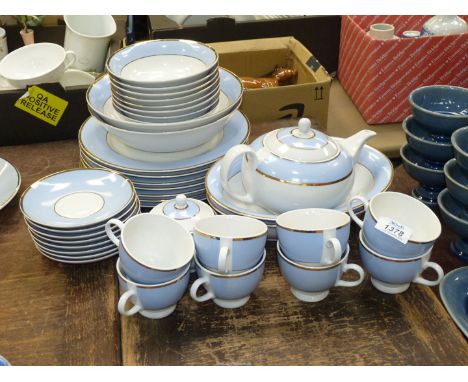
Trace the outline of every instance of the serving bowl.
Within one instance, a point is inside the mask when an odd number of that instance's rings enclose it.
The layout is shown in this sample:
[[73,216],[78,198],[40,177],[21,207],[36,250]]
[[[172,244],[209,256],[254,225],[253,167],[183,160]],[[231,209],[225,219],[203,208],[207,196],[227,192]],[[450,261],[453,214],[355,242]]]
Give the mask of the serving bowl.
[[454,157],[454,150],[449,138],[444,136],[436,136],[430,133],[425,126],[421,124],[411,115],[403,121],[402,126],[407,138],[408,143],[412,149],[431,161],[444,162]]
[[437,204],[437,197],[439,193],[445,186],[445,178],[443,168],[443,164],[436,162],[430,162],[415,151],[406,143],[400,150],[400,154],[402,159],[404,168],[413,179],[417,180],[421,184],[412,191],[412,195],[427,205],[432,206]]
[[444,85],[432,85],[421,87],[416,89],[410,94],[409,99],[414,117],[419,122],[425,125],[433,134],[450,136],[456,129],[464,126],[468,126],[468,89],[460,87]]
[[187,84],[205,77],[212,69],[218,65],[218,56],[215,50],[199,42],[187,40],[151,40],[137,43],[116,51],[109,59],[106,64],[107,71],[120,82],[142,87],[153,87],[157,88]]
[[450,247],[453,254],[460,259],[468,263],[468,208],[451,196],[448,189],[444,189],[438,196],[438,204],[442,218],[445,222],[460,238],[454,241],[452,241]]
[[466,206],[468,206],[468,174],[465,174],[457,164],[456,159],[452,159],[445,164],[444,169],[447,187],[452,197],[453,197]]
[[459,166],[461,166],[464,171],[468,174],[468,126],[463,128],[459,129],[452,134],[451,139],[452,144],[454,148],[455,153],[455,157]]

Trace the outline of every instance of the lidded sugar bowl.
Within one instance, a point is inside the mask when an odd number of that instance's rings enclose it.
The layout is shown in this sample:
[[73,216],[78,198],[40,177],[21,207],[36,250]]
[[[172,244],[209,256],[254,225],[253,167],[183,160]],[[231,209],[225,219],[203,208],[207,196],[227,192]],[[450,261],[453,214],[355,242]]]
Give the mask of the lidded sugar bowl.
[[[221,183],[225,192],[234,199],[244,203],[258,205],[274,213],[281,213],[295,209],[315,207],[320,208],[333,208],[340,204],[350,192],[354,178],[354,167],[357,162],[363,145],[376,133],[369,130],[363,130],[346,139],[336,140],[313,128],[310,120],[302,117],[297,126],[278,129],[265,134],[256,139],[250,146],[242,144],[232,147],[221,161]],[[229,183],[229,178],[232,174],[232,166],[242,157],[241,175],[245,193],[239,194],[232,190]]]

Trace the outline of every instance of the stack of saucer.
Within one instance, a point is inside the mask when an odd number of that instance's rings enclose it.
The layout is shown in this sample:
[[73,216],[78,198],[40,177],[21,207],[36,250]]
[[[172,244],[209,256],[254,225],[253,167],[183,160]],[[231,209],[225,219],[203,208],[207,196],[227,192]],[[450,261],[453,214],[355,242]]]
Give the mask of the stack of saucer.
[[[350,248],[348,244],[351,218],[344,212],[329,209],[311,208],[294,210],[279,215],[277,219],[278,242],[277,247],[278,254],[277,259],[282,274],[291,287],[292,294],[298,299],[305,302],[317,302],[326,298],[331,288],[340,286],[351,287],[361,284],[364,278],[364,270],[356,264],[348,264],[348,259]],[[345,281],[341,279],[342,274],[349,270],[353,270],[358,273],[358,279],[354,281]]]
[[412,108],[413,115],[406,118],[403,124],[408,143],[402,147],[400,151],[405,169],[412,177],[420,183],[412,192],[413,196],[429,206],[437,205],[437,196],[445,186],[444,164],[454,156],[453,147],[450,141],[452,133],[462,127],[468,125],[468,89],[452,86],[433,85],[419,88],[413,91],[408,98]]
[[452,230],[460,236],[460,239],[456,240],[451,243],[451,249],[453,254],[463,261],[468,262],[468,126],[458,130],[452,135],[451,139],[455,152],[455,158],[448,161],[444,167],[447,188],[440,193],[438,199],[439,208],[443,219]]
[[245,116],[237,110],[241,103],[243,90],[240,80],[228,71],[218,67],[218,57],[214,50],[198,42],[183,40],[156,40],[137,43],[113,54],[107,64],[108,74],[101,76],[89,89],[87,95],[88,106],[92,117],[85,122],[79,134],[82,166],[108,168],[123,173],[133,181],[143,207],[150,208],[164,200],[171,199],[182,193],[192,198],[205,199],[204,177],[211,164],[224,155],[229,148],[246,140],[249,133],[249,123]]
[[[105,223],[112,218],[117,218],[124,221],[139,213],[140,209],[139,201],[132,183],[127,179],[117,173],[106,170],[90,169],[76,169],[61,172],[50,175],[33,183],[22,195],[20,205],[26,223],[35,245],[44,256],[59,262],[77,264],[95,262],[116,255],[118,251],[105,233]],[[120,232],[116,227],[115,234],[119,236]]]

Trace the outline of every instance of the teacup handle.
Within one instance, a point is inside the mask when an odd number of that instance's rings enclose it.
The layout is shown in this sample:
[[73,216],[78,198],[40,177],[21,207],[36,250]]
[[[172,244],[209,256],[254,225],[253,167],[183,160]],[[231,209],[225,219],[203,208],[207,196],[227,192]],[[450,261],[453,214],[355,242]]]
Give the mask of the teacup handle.
[[204,284],[209,285],[209,278],[207,277],[202,277],[195,280],[190,289],[190,294],[193,300],[197,302],[204,302],[211,299],[215,297],[213,293],[208,291],[208,292],[203,295],[199,296],[197,296],[197,292],[200,287]]
[[444,272],[442,268],[437,263],[433,262],[427,262],[422,265],[422,269],[421,273],[428,268],[432,268],[437,274],[438,278],[437,279],[432,281],[426,279],[421,276],[416,277],[413,281],[415,283],[428,286],[435,286],[439,284],[444,276]]
[[221,238],[220,243],[220,248],[218,258],[218,272],[229,273],[232,271],[232,239],[228,238]]
[[327,240],[326,247],[330,248],[330,246],[333,250],[333,253],[331,257],[326,255],[330,254],[326,250],[322,256],[321,263],[323,265],[332,264],[336,262],[340,259],[342,253],[342,249],[340,241],[336,238],[331,238]]
[[358,273],[359,277],[357,280],[353,281],[347,281],[340,279],[339,279],[335,285],[335,286],[340,287],[338,286],[345,287],[354,287],[360,285],[364,279],[365,273],[363,269],[363,268],[356,264],[345,264],[343,267],[343,274],[350,270],[354,270]]
[[348,212],[350,216],[356,224],[362,228],[364,223],[361,219],[357,217],[353,210],[353,209],[352,205],[353,201],[357,200],[361,201],[364,205],[364,212],[367,210],[368,206],[368,200],[364,198],[361,196],[354,196],[348,201],[347,208]]
[[[253,204],[253,198],[250,192],[251,188],[250,186],[253,181],[253,172],[257,165],[257,159],[255,151],[249,146],[244,144],[235,146],[228,150],[221,162],[220,177],[222,187],[230,196],[244,203]],[[248,161],[248,174],[243,174],[245,193],[244,195],[240,195],[230,189],[229,178],[229,173],[234,162],[243,155],[247,155]]]
[[69,50],[65,52],[67,53],[66,54],[64,62],[65,66],[65,70],[66,70],[75,63],[76,59],[76,55],[74,51]]
[[125,304],[129,301],[131,297],[137,297],[135,291],[131,290],[127,290],[120,298],[118,304],[118,309],[119,313],[125,316],[131,316],[137,313],[141,310],[142,310],[142,306],[137,303],[133,307],[128,310],[125,309]]
[[121,233],[124,227],[124,223],[121,221],[117,219],[110,219],[105,225],[105,231],[110,240],[118,247],[120,243],[120,241],[117,237],[113,232],[111,228],[112,228],[112,225],[115,225],[119,227],[121,231]]

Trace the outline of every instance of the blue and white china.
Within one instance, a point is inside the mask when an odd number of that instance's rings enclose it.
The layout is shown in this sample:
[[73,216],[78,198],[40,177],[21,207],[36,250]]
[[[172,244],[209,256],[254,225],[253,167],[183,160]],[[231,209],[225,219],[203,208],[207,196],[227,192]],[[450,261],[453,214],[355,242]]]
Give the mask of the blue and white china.
[[430,162],[411,148],[409,144],[405,144],[400,150],[403,165],[406,171],[411,177],[419,182],[418,186],[412,190],[412,195],[417,199],[429,206],[435,206],[437,203],[437,197],[439,193],[445,186],[445,178],[443,169],[444,163],[436,162]]
[[411,105],[414,118],[428,129],[432,134],[449,136],[457,129],[468,125],[468,89],[460,87],[445,85],[432,85],[418,88],[413,91],[408,98]]
[[[305,302],[317,302],[324,299],[328,296],[330,288],[337,287],[354,287],[360,285],[364,279],[365,272],[358,264],[348,264],[349,246],[347,246],[344,254],[340,261],[333,264],[324,266],[319,263],[309,263],[295,262],[289,259],[283,252],[278,241],[277,248],[278,253],[277,258],[279,267],[283,276],[290,285],[292,294],[298,299]],[[355,271],[359,276],[357,280],[351,281],[346,281],[341,279],[342,275],[351,270]]]
[[454,15],[436,15],[427,20],[423,26],[421,33],[423,36],[434,35],[448,35],[468,33],[468,26],[466,22],[461,17]]
[[194,225],[201,219],[213,216],[214,212],[210,206],[202,201],[186,197],[186,195],[180,194],[174,199],[165,201],[155,206],[149,213],[153,214],[166,216],[176,221],[184,227],[188,232],[192,233]]
[[445,275],[439,287],[439,291],[442,301],[448,312],[457,325],[468,339],[468,292],[468,266],[455,269]]
[[255,266],[260,260],[264,251],[267,237],[267,228],[266,224],[256,219],[234,215],[217,215],[204,218],[196,222],[193,228],[193,236],[198,260],[205,267],[219,273],[228,274],[247,270]]
[[468,173],[465,174],[462,169],[458,165],[456,159],[452,159],[445,164],[444,169],[447,187],[450,193],[450,195],[456,199],[468,208]]
[[14,166],[4,159],[0,158],[0,210],[4,208],[16,195],[20,187],[21,183],[21,179],[20,175],[18,171]]
[[[351,190],[345,198],[345,202],[334,208],[336,210],[343,211],[347,211],[347,207],[346,203],[353,195],[362,195],[368,200],[377,194],[389,188],[393,177],[393,166],[387,157],[377,150],[365,145],[360,153],[358,162],[354,168],[354,181]],[[219,212],[225,214],[234,214],[248,216],[264,221],[271,229],[269,229],[269,239],[275,238],[276,217],[279,215],[266,210],[260,206],[241,202],[224,192],[220,179],[220,174],[221,162],[219,161],[208,171],[206,179],[207,198],[210,205]],[[245,192],[240,171],[241,167],[241,161],[233,164],[229,187],[237,194],[244,194]],[[363,206],[361,202],[354,202],[352,208],[356,211],[362,210]],[[341,141],[341,138],[334,137],[334,141]]]
[[[173,279],[162,283],[148,285],[136,282],[129,278],[122,267],[118,259],[116,265],[120,288],[124,291],[119,299],[118,306],[119,313],[125,316],[131,316],[138,313],[147,318],[154,319],[158,319],[166,317],[173,313],[179,300],[182,298],[187,288],[190,274],[188,265],[181,274]],[[126,306],[129,301],[133,306],[127,310]]]
[[152,40],[136,43],[116,51],[107,61],[106,68],[110,75],[122,82],[135,86],[158,87],[175,86],[195,81],[203,78],[218,65],[218,55],[214,49],[199,42],[187,40],[166,40]]
[[463,168],[465,173],[468,174],[468,124],[467,127],[462,128],[453,133],[451,137],[451,141],[454,148],[455,153],[455,157],[457,161],[457,164]]
[[450,247],[453,254],[461,260],[468,262],[468,207],[459,202],[451,196],[448,189],[445,189],[439,194],[438,201],[439,208],[442,219],[452,231],[456,233],[460,238],[451,242]]
[[430,161],[444,163],[454,157],[454,150],[449,138],[442,136],[436,136],[432,134],[422,125],[415,120],[413,116],[409,115],[402,123],[403,129],[405,131],[407,140],[410,147],[420,155]]
[[108,259],[117,255],[117,252],[114,251],[110,253],[90,258],[70,258],[62,256],[58,256],[51,254],[36,247],[41,253],[41,255],[50,260],[66,264],[70,264],[77,265],[94,263],[100,261]]
[[72,228],[85,227],[109,219],[128,205],[134,199],[134,189],[129,180],[116,173],[107,170],[93,169],[75,169],[60,172],[46,177],[33,183],[23,194],[20,201],[20,207],[25,217],[35,223],[57,228]]
[[[432,247],[425,253],[421,255],[405,259],[385,256],[372,249],[365,238],[361,229],[359,236],[360,241],[359,248],[361,258],[366,269],[371,276],[371,281],[375,288],[384,293],[394,294],[401,293],[407,290],[412,282],[413,283],[429,286],[435,286],[440,283],[444,275],[443,269],[436,263],[429,261],[431,255]],[[437,280],[428,280],[421,276],[421,272],[429,268],[433,269],[437,274]]]
[[[224,190],[230,197],[247,204],[259,205],[270,211],[280,213],[294,209],[314,207],[323,208],[333,208],[340,204],[352,188],[354,177],[354,166],[358,161],[359,155],[363,146],[375,133],[369,130],[364,130],[345,140],[336,141],[319,131],[312,128],[310,119],[302,118],[298,125],[273,131],[259,137],[250,145],[239,145],[230,149],[222,160],[220,175]],[[240,194],[230,187],[229,179],[232,175],[232,165],[242,157],[242,179],[246,193]]]
[[[204,302],[212,299],[215,304],[223,308],[233,309],[241,307],[247,303],[251,295],[257,287],[262,278],[264,272],[266,255],[266,249],[261,259],[253,268],[242,272],[236,272],[229,274],[218,273],[203,266],[197,257],[195,257],[196,270],[199,278],[193,283],[190,289],[190,294],[193,300],[197,302]],[[199,296],[197,292],[202,285],[207,292]]]
[[218,105],[208,113],[198,118],[186,121],[167,123],[147,123],[138,121],[134,121],[118,113],[113,106],[112,99],[112,93],[109,76],[108,74],[100,76],[93,85],[91,85],[87,92],[87,101],[90,113],[97,118],[103,120],[110,125],[127,130],[153,132],[185,130],[212,123],[231,113],[239,107],[242,99],[243,88],[239,78],[227,70],[220,68],[220,95]]
[[[173,279],[180,275],[193,258],[195,249],[192,237],[180,224],[167,217],[145,213],[134,216],[124,223],[116,219],[109,220],[106,224],[106,232],[111,240],[119,249],[119,256],[122,268],[133,281],[144,284],[151,284],[162,283]],[[110,228],[114,225],[119,226],[121,233],[119,240]]]
[[10,362],[4,357],[0,355],[0,366],[11,366]]
[[338,262],[346,248],[349,240],[351,219],[346,213],[328,209],[311,208],[305,209],[293,210],[279,215],[276,221],[277,231],[279,243],[283,253],[294,262],[299,262],[320,263],[324,265]]
[[[439,219],[431,209],[416,199],[405,194],[394,192],[383,192],[375,196],[368,202],[359,196],[353,197],[349,203],[350,205],[353,199],[362,201],[365,205],[365,213],[364,220],[359,219],[350,207],[348,212],[357,225],[362,228],[363,234],[367,244],[375,251],[385,256],[400,259],[413,258],[422,255],[431,249],[436,239],[440,236],[442,228]],[[398,226],[400,232],[405,232],[409,234],[406,243],[395,238],[387,233],[389,231],[383,231],[379,229],[378,223],[384,223],[385,220],[390,220],[394,222],[394,227]]]

